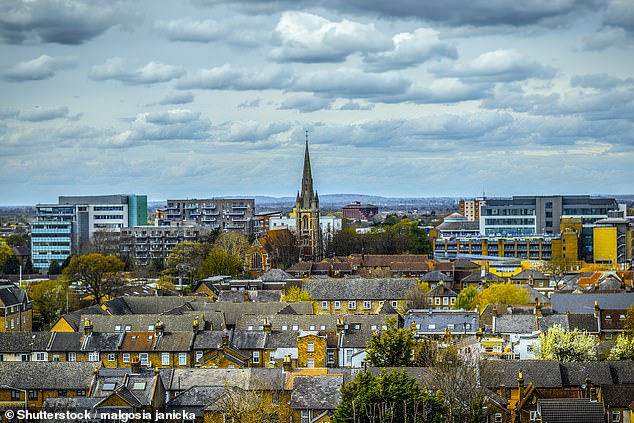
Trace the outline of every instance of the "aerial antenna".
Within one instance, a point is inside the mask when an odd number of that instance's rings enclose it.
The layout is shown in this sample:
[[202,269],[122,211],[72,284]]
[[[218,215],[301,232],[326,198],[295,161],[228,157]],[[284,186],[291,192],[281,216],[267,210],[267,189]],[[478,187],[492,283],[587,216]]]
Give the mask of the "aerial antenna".
[[308,130],[305,130],[305,140],[306,144],[308,144],[309,132]]

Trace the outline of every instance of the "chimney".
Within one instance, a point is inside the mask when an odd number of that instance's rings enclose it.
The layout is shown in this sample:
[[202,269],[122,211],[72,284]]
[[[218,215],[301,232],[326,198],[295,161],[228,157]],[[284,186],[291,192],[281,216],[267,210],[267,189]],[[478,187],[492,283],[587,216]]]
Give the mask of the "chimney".
[[521,402],[523,394],[524,386],[524,381],[522,372],[521,368],[519,368],[517,381],[518,383],[518,391],[519,395],[518,399],[518,403]]
[[287,356],[284,356],[282,365],[284,373],[285,372],[291,372],[292,368],[292,363],[291,356],[289,355],[285,355]]
[[538,331],[539,329],[539,320],[542,316],[542,307],[538,299],[536,297],[535,312],[535,330]]
[[243,292],[244,302],[250,302],[249,292],[250,291],[246,290]]
[[164,332],[164,324],[162,321],[158,320],[155,325],[155,334],[157,337],[163,334]]
[[141,372],[141,365],[138,357],[134,357],[132,360],[131,365],[131,373],[134,374],[140,374]]
[[482,338],[483,334],[483,332],[482,328],[478,328],[477,332],[476,333],[476,338],[478,342],[480,342]]
[[600,317],[600,310],[598,300],[595,300],[594,305],[594,314],[595,318],[599,319]]
[[270,334],[271,332],[271,323],[269,322],[267,318],[265,318],[263,324],[263,329],[265,334]]
[[338,318],[336,322],[336,330],[337,334],[342,334],[340,333],[344,332],[345,327],[344,322],[342,318]]
[[222,346],[227,346],[229,342],[229,335],[227,330],[226,329],[223,331],[222,338]]
[[584,385],[583,384],[585,398],[591,399],[591,379],[588,377],[585,378]]
[[192,327],[194,332],[197,332],[199,330],[200,324],[199,319],[197,318],[195,318],[193,322],[193,323]]
[[93,325],[91,320],[87,319],[86,319],[84,323],[84,334],[87,336],[91,335],[93,331]]

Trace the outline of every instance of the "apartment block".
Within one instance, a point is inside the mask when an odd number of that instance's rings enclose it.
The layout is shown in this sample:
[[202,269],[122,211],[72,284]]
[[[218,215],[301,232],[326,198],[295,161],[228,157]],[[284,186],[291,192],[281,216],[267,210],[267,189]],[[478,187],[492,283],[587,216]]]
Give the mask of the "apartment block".
[[342,210],[343,218],[348,219],[354,221],[366,221],[370,220],[380,212],[377,206],[370,204],[362,204],[357,201],[355,201],[343,207]]
[[46,271],[53,261],[62,262],[73,253],[80,253],[86,250],[94,236],[98,231],[120,232],[122,228],[147,223],[147,195],[126,195],[80,196],[59,196],[57,204],[36,204],[36,212],[31,230],[32,261],[35,268],[41,272]]
[[145,226],[129,227],[121,229],[121,252],[134,260],[135,264],[143,266],[148,264],[155,260],[159,260],[164,263],[174,247],[180,242],[185,241],[199,242],[203,241],[213,232],[212,228],[191,224],[179,226]]
[[604,264],[617,265],[621,266],[625,269],[634,262],[634,218],[612,217],[595,221],[593,232],[594,262]]
[[473,199],[469,200],[465,199],[460,199],[458,205],[458,213],[464,216],[468,221],[472,221],[479,222],[480,218],[480,209],[483,199]]
[[226,232],[229,231],[237,231],[245,234],[249,234],[253,233],[253,224],[255,213],[255,200],[247,198],[213,198],[209,199],[191,199],[167,200],[167,217],[162,224],[172,224],[175,222],[190,222],[202,226]]

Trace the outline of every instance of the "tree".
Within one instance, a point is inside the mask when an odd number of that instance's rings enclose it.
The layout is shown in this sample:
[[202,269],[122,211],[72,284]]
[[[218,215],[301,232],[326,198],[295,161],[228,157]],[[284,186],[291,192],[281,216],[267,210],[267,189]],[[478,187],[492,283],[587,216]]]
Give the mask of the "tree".
[[32,261],[30,257],[27,257],[23,267],[23,273],[26,274],[30,274],[35,273],[35,269],[34,269]]
[[69,289],[67,281],[60,281],[50,280],[34,284],[29,287],[28,293],[33,302],[33,310],[34,314],[39,316],[41,321],[47,329],[50,324],[67,311],[73,311],[79,308],[79,300],[77,294]]
[[2,239],[0,239],[0,267],[3,267],[8,259],[13,255],[13,251],[11,247]]
[[312,302],[313,300],[312,296],[309,293],[297,286],[291,286],[286,292],[283,297],[283,301],[288,302]]
[[461,290],[454,304],[453,308],[457,310],[461,309],[466,310],[474,310],[478,304],[478,297],[480,293],[476,287],[469,286]]
[[242,260],[235,255],[229,253],[222,249],[214,248],[207,256],[198,269],[197,273],[197,277],[201,279],[211,276],[224,275],[229,275],[237,278],[242,269]]
[[48,272],[46,273],[50,276],[51,275],[58,275],[62,273],[62,270],[60,265],[58,261],[54,260],[53,260],[49,266]]
[[414,330],[410,328],[406,329],[397,327],[397,322],[396,318],[391,318],[386,320],[387,329],[380,332],[375,332],[366,347],[366,360],[370,366],[381,367],[389,367],[408,366],[412,364],[412,360],[413,350],[416,342],[414,339]]
[[24,247],[28,246],[28,241],[26,237],[20,234],[12,234],[7,237],[6,243],[11,247]]
[[538,350],[538,359],[543,360],[554,360],[566,362],[591,361],[595,360],[597,355],[597,345],[592,336],[577,329],[573,331],[567,331],[560,325],[553,325],[547,332],[540,335],[540,344]]
[[634,337],[628,337],[624,333],[618,336],[615,344],[610,351],[609,358],[611,360],[634,360]]
[[626,316],[624,324],[624,335],[631,338],[634,337],[634,305],[630,305],[626,313]]
[[446,409],[444,402],[444,397],[440,391],[433,394],[421,388],[414,377],[409,377],[405,371],[398,372],[394,369],[390,372],[382,371],[378,376],[374,376],[368,371],[360,372],[353,381],[341,388],[342,399],[334,412],[334,423],[402,422],[439,423],[445,421]]
[[289,408],[286,401],[281,400],[284,394],[282,390],[273,390],[260,387],[258,383],[253,384],[247,389],[230,385],[226,383],[222,394],[214,403],[214,408],[224,415],[224,421],[231,421],[235,423],[267,422],[271,421],[290,421]]
[[115,256],[106,256],[95,253],[73,257],[68,265],[63,271],[63,277],[67,280],[71,282],[77,283],[86,288],[87,292],[92,296],[92,300],[95,304],[99,304],[107,297],[115,294],[119,287],[123,285],[123,281],[120,274],[125,267],[125,263]]
[[16,256],[11,254],[5,262],[3,267],[2,268],[3,273],[13,275],[18,274],[20,271],[20,263]]
[[206,247],[200,243],[188,241],[182,241],[177,244],[168,256],[164,273],[170,275],[189,278],[192,283],[194,278],[196,272],[202,264],[206,257],[208,251]]
[[224,232],[219,234],[214,243],[214,247],[223,250],[229,254],[236,256],[243,260],[250,246],[247,235],[237,232]]
[[529,301],[529,295],[528,291],[517,285],[508,283],[497,283],[491,285],[483,290],[477,297],[477,303],[480,309],[484,309],[489,304],[527,304]]
[[407,309],[423,309],[428,308],[428,297],[427,295],[430,290],[429,284],[426,282],[419,282],[417,285],[409,289],[405,296]]

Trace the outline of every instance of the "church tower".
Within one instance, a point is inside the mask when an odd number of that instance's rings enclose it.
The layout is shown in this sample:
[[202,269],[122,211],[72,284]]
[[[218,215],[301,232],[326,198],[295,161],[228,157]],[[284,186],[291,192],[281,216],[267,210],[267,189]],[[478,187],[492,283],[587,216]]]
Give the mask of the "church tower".
[[313,190],[313,182],[311,170],[308,141],[308,131],[306,131],[305,154],[301,190],[297,194],[295,215],[296,219],[297,239],[301,261],[320,261],[322,257],[321,232],[320,223],[319,200],[317,192]]

